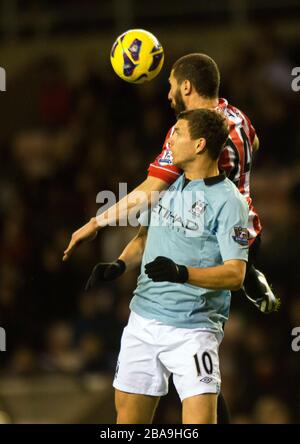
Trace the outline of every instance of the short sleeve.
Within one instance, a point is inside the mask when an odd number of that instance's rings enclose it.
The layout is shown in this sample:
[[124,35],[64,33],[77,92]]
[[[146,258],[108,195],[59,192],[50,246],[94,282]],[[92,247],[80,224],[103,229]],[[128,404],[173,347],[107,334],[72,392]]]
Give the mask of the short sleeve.
[[172,156],[169,145],[168,141],[173,131],[173,126],[168,132],[161,152],[149,166],[148,171],[148,176],[156,177],[164,181],[170,185],[181,175],[181,170],[172,164]]
[[219,213],[217,233],[216,233],[223,262],[236,259],[247,261],[248,259],[248,228],[247,230],[249,209],[245,198],[241,195],[239,196],[235,196],[226,202]]

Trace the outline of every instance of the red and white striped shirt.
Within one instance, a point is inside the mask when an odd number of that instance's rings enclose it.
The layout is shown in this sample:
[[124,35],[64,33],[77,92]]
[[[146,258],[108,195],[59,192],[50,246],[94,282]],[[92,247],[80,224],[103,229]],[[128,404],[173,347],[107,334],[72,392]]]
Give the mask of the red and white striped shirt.
[[[255,136],[255,130],[247,116],[237,108],[228,104],[225,99],[219,99],[219,103],[216,109],[222,111],[227,119],[229,127],[229,137],[221,153],[219,160],[219,169],[225,171],[227,177],[235,183],[241,193],[246,197],[249,207],[249,218],[248,222],[249,240],[250,246],[262,229],[259,217],[253,205],[250,195],[250,176],[251,164],[253,152],[252,147]],[[181,170],[172,164],[172,156],[168,141],[175,127],[172,127],[168,132],[163,146],[162,151],[150,165],[148,171],[148,175],[159,178],[170,184],[174,182],[181,173]]]

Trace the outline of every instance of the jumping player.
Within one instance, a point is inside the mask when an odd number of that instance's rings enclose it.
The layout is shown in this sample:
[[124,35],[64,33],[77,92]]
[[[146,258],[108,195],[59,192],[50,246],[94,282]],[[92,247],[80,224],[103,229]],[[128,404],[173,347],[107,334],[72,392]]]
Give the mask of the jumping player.
[[[250,193],[250,176],[253,153],[259,148],[259,141],[254,128],[246,115],[237,108],[228,104],[227,100],[219,97],[220,75],[219,70],[214,60],[204,54],[195,53],[184,56],[174,63],[169,79],[170,87],[168,98],[176,114],[184,110],[199,108],[217,109],[223,112],[229,124],[229,137],[224,147],[219,160],[219,169],[225,171],[226,175],[246,198],[249,206],[249,214],[248,229],[250,250],[246,276],[244,286],[245,294],[261,312],[269,313],[278,309],[279,301],[271,289],[263,273],[256,268],[254,262],[259,248],[262,229],[258,214],[253,205]],[[74,233],[68,246],[64,253],[64,260],[67,260],[77,246],[83,241],[93,239],[100,228],[117,222],[125,217],[136,204],[136,194],[140,195],[143,191],[145,201],[150,200],[152,192],[164,190],[180,176],[180,169],[172,164],[172,155],[168,141],[173,131],[173,126],[167,134],[161,154],[150,165],[147,179],[127,196],[96,218],[92,218],[88,223]]]
[[248,216],[248,203],[224,173],[218,171],[218,158],[228,135],[228,125],[222,113],[206,109],[196,109],[180,113],[170,140],[174,163],[184,171],[150,212],[150,221],[148,225],[148,211],[141,215],[141,227],[138,234],[127,246],[116,262],[110,263],[100,263],[95,266],[87,285],[87,290],[105,280],[112,280],[141,263],[137,286],[130,304],[131,314],[123,333],[114,384],[117,415],[117,424],[151,424],[159,398],[168,393],[168,380],[172,373],[174,384],[182,402],[182,423],[187,424],[212,424],[217,422],[217,403],[221,381],[219,367],[218,348],[223,336],[223,326],[228,317],[230,302],[230,291],[241,287],[244,279],[248,254],[247,226]]

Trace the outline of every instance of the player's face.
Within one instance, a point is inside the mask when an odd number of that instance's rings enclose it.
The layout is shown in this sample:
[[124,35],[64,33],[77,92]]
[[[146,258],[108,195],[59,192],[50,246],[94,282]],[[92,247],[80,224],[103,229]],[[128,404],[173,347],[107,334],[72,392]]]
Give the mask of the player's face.
[[169,79],[170,89],[168,95],[168,99],[169,99],[171,103],[171,107],[175,110],[175,114],[177,115],[181,112],[186,110],[186,108],[180,88],[180,86],[174,76],[174,75],[172,70]]
[[179,119],[176,124],[172,135],[169,140],[170,147],[172,154],[173,160],[173,164],[177,166],[183,166],[187,162],[192,160],[195,156],[195,141],[191,140],[188,127],[188,122],[184,119]]

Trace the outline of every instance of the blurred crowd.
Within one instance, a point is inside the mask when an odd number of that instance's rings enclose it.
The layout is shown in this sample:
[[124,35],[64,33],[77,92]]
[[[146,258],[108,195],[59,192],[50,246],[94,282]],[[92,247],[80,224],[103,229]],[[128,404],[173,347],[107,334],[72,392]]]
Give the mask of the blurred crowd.
[[[103,372],[113,375],[122,331],[129,314],[128,307],[138,272],[132,272],[94,292],[85,295],[83,287],[95,262],[115,260],[135,232],[134,227],[109,227],[100,231],[96,240],[79,248],[67,263],[62,263],[62,256],[72,232],[96,214],[99,207],[95,200],[99,191],[110,190],[118,195],[118,182],[127,182],[129,191],[146,178],[148,164],[160,150],[168,129],[175,120],[167,100],[168,86],[168,65],[155,81],[139,86],[127,84],[99,67],[96,61],[87,63],[85,71],[77,82],[72,81],[63,59],[51,55],[38,60],[31,66],[27,66],[11,83],[9,94],[11,112],[1,118],[0,152],[1,166],[0,222],[1,226],[0,277],[0,324],[7,332],[7,352],[0,354],[2,373],[28,376],[43,372],[62,372],[80,375],[84,372]],[[253,197],[264,227],[260,264],[282,300],[281,311],[267,316],[260,313],[241,295],[234,293],[230,320],[225,329],[225,338],[220,350],[224,394],[230,406],[234,423],[287,423],[300,422],[300,354],[291,350],[292,328],[300,325],[300,293],[298,279],[300,269],[299,242],[300,204],[300,94],[291,90],[291,71],[293,66],[299,66],[300,40],[292,45],[285,45],[272,34],[266,32],[259,47],[242,45],[230,62],[220,65],[222,77],[221,95],[247,113],[257,130],[261,147],[254,161],[252,176]],[[180,423],[180,402],[172,389],[169,397],[163,400],[157,414],[157,422]],[[168,56],[170,64],[182,55],[174,52]]]

